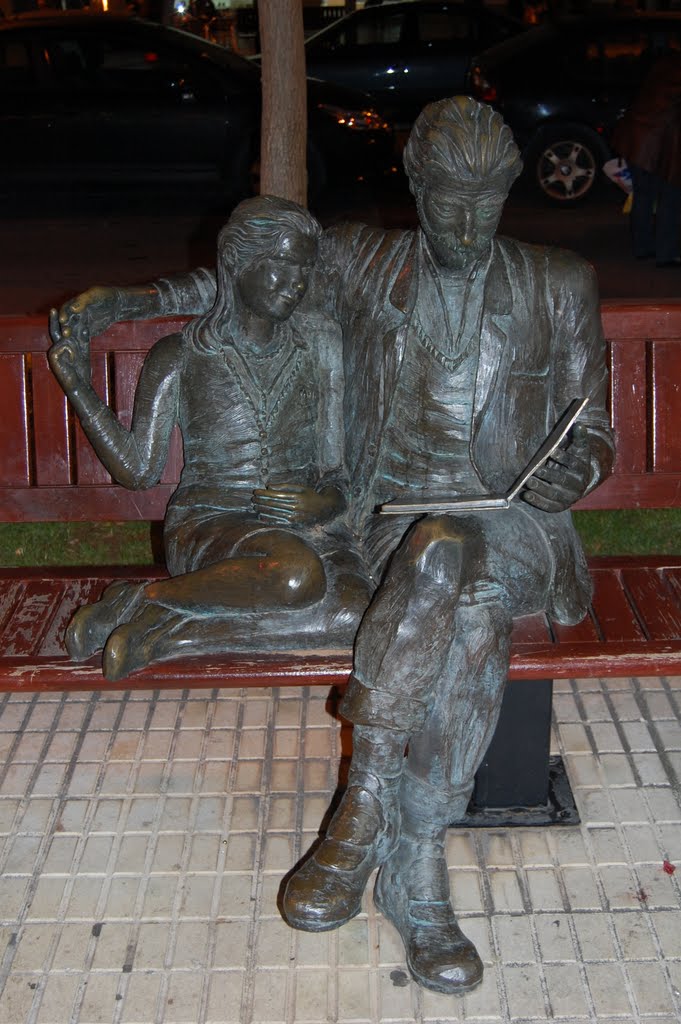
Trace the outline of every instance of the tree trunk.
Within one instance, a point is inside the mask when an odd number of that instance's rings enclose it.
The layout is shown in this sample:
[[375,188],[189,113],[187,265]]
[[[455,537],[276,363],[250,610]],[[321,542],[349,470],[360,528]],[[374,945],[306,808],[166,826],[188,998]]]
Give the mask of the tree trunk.
[[258,6],[262,60],[262,70],[261,193],[276,195],[306,205],[307,198],[306,146],[307,134],[307,113],[302,0],[261,0]]

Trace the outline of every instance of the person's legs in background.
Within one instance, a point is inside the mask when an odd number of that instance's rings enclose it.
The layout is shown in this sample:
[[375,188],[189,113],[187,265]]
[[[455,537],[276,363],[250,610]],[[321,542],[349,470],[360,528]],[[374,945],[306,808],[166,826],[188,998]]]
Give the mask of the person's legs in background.
[[658,266],[674,265],[681,265],[681,188],[664,181],[660,181],[658,191],[656,221],[656,243],[655,250],[656,262]]
[[630,165],[632,179],[633,197],[630,215],[630,225],[632,249],[633,254],[636,259],[645,259],[654,257],[656,253],[655,220],[655,205],[657,189],[656,180],[652,174],[634,165]]

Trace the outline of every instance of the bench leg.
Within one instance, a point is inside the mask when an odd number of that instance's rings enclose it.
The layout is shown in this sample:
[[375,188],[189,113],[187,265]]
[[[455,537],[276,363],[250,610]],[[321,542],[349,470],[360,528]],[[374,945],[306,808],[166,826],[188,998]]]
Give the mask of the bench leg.
[[520,680],[507,683],[498,725],[485,757],[476,775],[475,786],[466,817],[456,825],[462,827],[475,827],[525,825],[578,824],[579,818],[561,757],[550,757],[551,708],[553,680]]

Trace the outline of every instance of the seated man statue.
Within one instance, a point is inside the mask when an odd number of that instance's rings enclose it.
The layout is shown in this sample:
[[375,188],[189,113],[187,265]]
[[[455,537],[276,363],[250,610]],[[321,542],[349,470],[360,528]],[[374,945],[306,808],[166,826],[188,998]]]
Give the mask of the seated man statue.
[[[467,97],[456,97],[429,105],[415,123],[403,158],[421,222],[417,231],[385,231],[351,223],[331,229],[322,237],[322,271],[310,284],[315,298],[343,328],[346,442],[351,488],[350,521],[377,588],[356,637],[354,669],[341,710],[354,724],[352,760],[347,790],[322,842],[290,877],[282,904],[291,925],[314,932],[338,927],[359,912],[365,887],[377,866],[376,903],[401,933],[410,972],[419,984],[444,994],[467,992],[481,981],[483,967],[475,947],[460,931],[450,901],[444,846],[446,827],[465,815],[476,771],[493,733],[508,672],[512,617],[546,610],[561,624],[582,619],[590,598],[590,576],[568,509],[608,474],[614,453],[606,408],[607,372],[596,281],[591,267],[573,254],[495,236],[503,205],[521,166],[518,148],[499,114]],[[204,272],[135,292],[89,292],[62,310],[62,320],[76,333],[91,320],[108,322],[116,315],[150,315],[200,307],[211,295],[210,274]],[[376,510],[385,502],[443,501],[465,494],[504,494],[535,454],[565,409],[582,397],[589,401],[565,444],[534,475],[508,509],[385,516]]]
[[168,506],[164,524],[165,555],[171,578],[147,584],[117,583],[108,588],[99,602],[79,609],[67,629],[67,648],[74,659],[85,659],[103,647],[104,676],[116,681],[150,662],[182,655],[297,646],[349,646],[371,591],[341,514],[345,510],[347,485],[343,454],[341,337],[337,324],[300,306],[316,259],[321,227],[305,210],[284,200],[262,197],[240,203],[218,238],[218,289],[212,309],[178,333],[159,340],[146,358],[136,392],[132,428],[127,431],[90,385],[87,332],[73,339],[52,313],[50,363],[98,456],[117,482],[134,489],[157,484],[164,469],[172,430],[179,423],[185,449],[181,481]]

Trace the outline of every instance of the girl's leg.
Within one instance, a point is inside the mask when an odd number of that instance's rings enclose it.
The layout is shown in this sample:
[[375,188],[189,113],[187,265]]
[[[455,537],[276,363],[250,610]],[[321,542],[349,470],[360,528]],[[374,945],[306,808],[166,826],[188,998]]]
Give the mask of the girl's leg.
[[249,534],[235,544],[231,556],[200,569],[146,585],[144,589],[145,599],[173,611],[195,615],[217,614],[224,609],[264,609],[300,607],[320,600],[325,593],[326,582],[323,564],[314,550],[298,536],[283,530],[268,530],[255,533],[249,528]]
[[65,638],[66,647],[71,658],[75,661],[85,660],[102,648],[113,629],[132,615],[143,599],[143,584],[122,582],[112,584],[105,590],[99,601],[81,607],[76,611],[67,628]]

